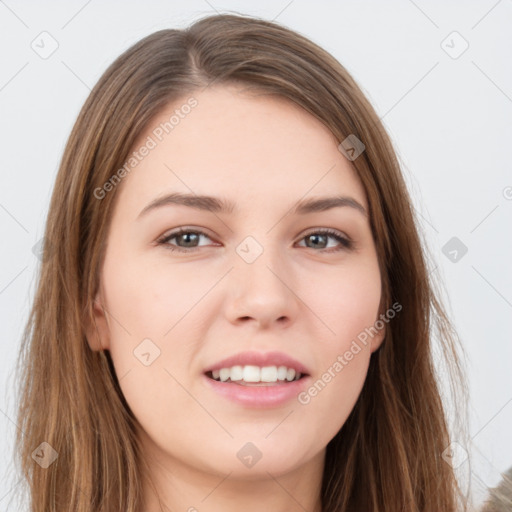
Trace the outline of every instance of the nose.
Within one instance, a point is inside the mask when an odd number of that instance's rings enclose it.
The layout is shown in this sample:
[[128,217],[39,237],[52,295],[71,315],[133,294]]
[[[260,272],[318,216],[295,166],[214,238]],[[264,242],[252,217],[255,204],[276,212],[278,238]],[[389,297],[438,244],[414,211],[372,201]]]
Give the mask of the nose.
[[269,250],[265,250],[255,261],[249,263],[240,258],[236,260],[235,267],[230,274],[230,298],[227,307],[227,314],[229,321],[236,324],[253,323],[262,329],[271,328],[274,324],[284,327],[292,323],[298,313],[300,301],[294,289],[296,285],[293,277],[282,256]]

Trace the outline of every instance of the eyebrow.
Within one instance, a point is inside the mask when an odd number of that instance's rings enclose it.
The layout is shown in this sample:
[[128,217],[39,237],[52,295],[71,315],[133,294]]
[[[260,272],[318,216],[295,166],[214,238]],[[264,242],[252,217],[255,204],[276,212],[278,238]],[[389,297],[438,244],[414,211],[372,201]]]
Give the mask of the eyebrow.
[[[172,193],[161,197],[157,198],[150,203],[139,213],[138,218],[157,208],[172,205],[180,205],[185,206],[199,210],[217,213],[232,213],[236,211],[236,203],[225,199],[209,196],[184,193]],[[354,209],[367,217],[367,211],[358,201],[351,197],[343,196],[335,196],[331,197],[314,198],[297,202],[291,210],[292,214],[304,215],[310,213],[325,211],[339,207],[349,207]]]

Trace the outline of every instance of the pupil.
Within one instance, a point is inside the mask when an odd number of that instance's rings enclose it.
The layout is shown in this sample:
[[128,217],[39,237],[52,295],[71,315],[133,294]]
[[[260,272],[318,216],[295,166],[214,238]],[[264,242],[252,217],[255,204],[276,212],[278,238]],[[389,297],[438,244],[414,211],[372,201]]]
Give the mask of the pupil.
[[[187,237],[197,237],[197,234],[193,233],[187,233],[182,235],[181,234],[182,238]],[[190,239],[188,242],[186,241],[185,243],[190,243]]]

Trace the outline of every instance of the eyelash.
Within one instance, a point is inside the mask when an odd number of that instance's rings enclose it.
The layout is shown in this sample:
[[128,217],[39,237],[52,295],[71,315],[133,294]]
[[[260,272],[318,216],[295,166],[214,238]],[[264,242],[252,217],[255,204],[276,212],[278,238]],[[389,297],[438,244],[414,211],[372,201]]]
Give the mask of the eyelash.
[[[157,244],[165,246],[168,250],[186,253],[194,252],[201,247],[185,248],[181,248],[177,246],[169,244],[169,241],[183,234],[189,234],[202,235],[208,238],[210,238],[207,234],[202,231],[184,228],[179,229],[157,240]],[[311,235],[327,235],[337,240],[342,246],[338,248],[322,249],[316,252],[335,253],[344,250],[352,250],[354,246],[353,242],[349,239],[340,235],[338,232],[330,229],[320,229],[307,233],[301,240],[301,241]]]

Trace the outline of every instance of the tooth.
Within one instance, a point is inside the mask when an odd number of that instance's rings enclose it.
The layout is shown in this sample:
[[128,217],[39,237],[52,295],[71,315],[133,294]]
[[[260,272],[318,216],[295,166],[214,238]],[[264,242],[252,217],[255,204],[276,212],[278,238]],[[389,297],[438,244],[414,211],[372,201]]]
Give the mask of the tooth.
[[277,379],[282,381],[285,380],[286,380],[287,371],[287,367],[285,366],[279,366],[277,369]]
[[243,379],[243,368],[244,367],[236,365],[238,366],[233,366],[231,369],[231,375],[230,377],[232,381],[239,381]]
[[243,380],[247,382],[259,382],[260,380],[260,374],[261,372],[259,366],[254,366],[248,365],[243,367]]
[[267,367],[263,367],[261,370],[261,381],[264,382],[276,382],[277,380],[277,370],[276,366],[269,366]]
[[253,365],[248,365],[244,366],[237,365],[218,369],[212,371],[212,376],[215,380],[219,380],[225,382],[229,380],[234,381],[244,381],[250,383],[256,383],[261,382],[270,383],[280,381],[290,381],[299,380],[302,376],[301,372],[296,372],[295,369],[284,366],[272,366],[260,367]]
[[287,381],[293,381],[295,377],[296,373],[295,369],[291,368],[289,369],[287,369],[287,373],[286,377]]

